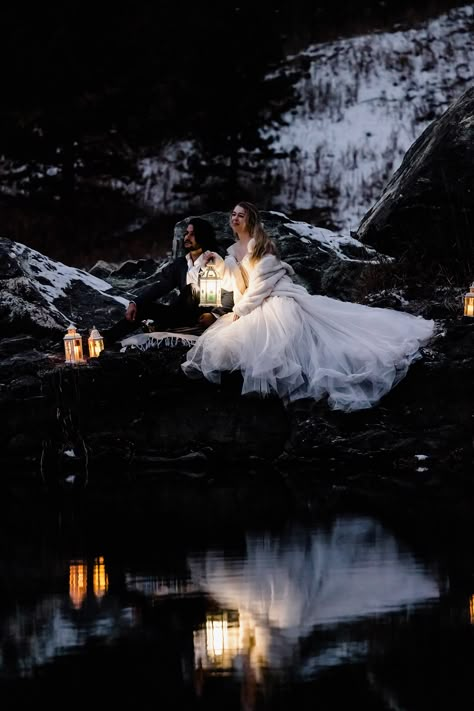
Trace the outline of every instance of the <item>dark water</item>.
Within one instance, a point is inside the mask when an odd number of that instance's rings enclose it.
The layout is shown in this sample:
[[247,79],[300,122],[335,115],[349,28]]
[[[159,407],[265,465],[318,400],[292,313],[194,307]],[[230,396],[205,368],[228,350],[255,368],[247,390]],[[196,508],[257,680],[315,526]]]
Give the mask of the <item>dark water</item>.
[[288,520],[284,525],[212,534],[212,513],[203,538],[187,529],[185,535],[175,535],[183,528],[177,520],[174,527],[149,521],[144,538],[138,530],[109,530],[105,535],[82,537],[81,532],[88,522],[77,520],[67,535],[59,525],[45,533],[40,529],[11,540],[3,533],[0,578],[0,690],[3,708],[32,708],[44,703],[46,708],[229,709],[472,709],[474,594],[474,560],[464,559],[461,576],[451,570],[452,551],[398,535],[378,519],[363,514],[341,513],[311,524]]

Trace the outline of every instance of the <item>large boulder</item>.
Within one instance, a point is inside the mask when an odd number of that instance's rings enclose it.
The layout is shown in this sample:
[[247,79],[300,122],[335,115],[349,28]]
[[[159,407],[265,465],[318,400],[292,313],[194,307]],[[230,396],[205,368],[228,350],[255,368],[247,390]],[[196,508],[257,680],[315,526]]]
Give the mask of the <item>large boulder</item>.
[[71,267],[55,261],[40,253],[20,243],[4,238],[0,238],[0,330],[3,336],[9,335],[26,334],[55,337],[72,322],[80,329],[89,329],[94,325],[101,329],[123,313],[123,306],[129,302],[125,297],[114,291],[111,285],[83,270]]
[[362,220],[355,235],[362,242],[388,254],[399,258],[403,256],[423,266],[438,265],[454,273],[463,273],[467,265],[474,263],[474,88],[470,88],[438,119],[432,122],[406,153],[401,165],[387,185],[379,199]]

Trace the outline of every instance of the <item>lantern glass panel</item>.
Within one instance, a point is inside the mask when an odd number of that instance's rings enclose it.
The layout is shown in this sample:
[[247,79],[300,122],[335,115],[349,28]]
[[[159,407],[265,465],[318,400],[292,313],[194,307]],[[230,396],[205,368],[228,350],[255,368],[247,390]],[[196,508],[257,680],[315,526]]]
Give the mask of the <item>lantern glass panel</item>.
[[208,264],[201,272],[199,281],[200,295],[200,306],[213,307],[221,306],[221,281],[215,269],[212,265]]
[[82,345],[82,339],[81,335],[77,333],[75,327],[71,324],[68,328],[66,335],[64,337],[65,362],[70,364],[79,363],[83,363],[84,361]]
[[88,341],[89,357],[92,358],[98,357],[101,351],[104,350],[104,342],[102,337],[98,330],[94,326],[90,334]]
[[470,288],[469,292],[465,294],[464,299],[464,316],[470,317],[474,317],[474,282]]

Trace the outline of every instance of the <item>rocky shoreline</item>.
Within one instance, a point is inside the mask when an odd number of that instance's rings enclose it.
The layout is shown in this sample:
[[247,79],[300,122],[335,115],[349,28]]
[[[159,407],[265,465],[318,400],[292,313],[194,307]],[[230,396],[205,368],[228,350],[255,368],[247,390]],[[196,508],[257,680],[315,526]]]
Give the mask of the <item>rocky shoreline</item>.
[[[473,472],[474,321],[463,318],[444,323],[442,331],[401,383],[374,408],[349,414],[331,411],[324,402],[300,401],[286,407],[277,399],[240,395],[240,378],[235,374],[224,377],[221,386],[187,379],[180,370],[186,347],[164,347],[145,351],[105,352],[81,366],[64,365],[63,354],[47,352],[52,343],[28,336],[3,339],[0,366],[0,400],[3,412],[0,457],[3,492],[21,507],[28,500],[61,505],[113,503],[118,512],[134,497],[143,504],[172,510],[173,495],[184,510],[187,493],[191,510],[198,490],[200,502],[219,500],[220,517],[225,510],[256,515],[286,506],[308,514],[337,507],[359,505],[388,512],[402,509],[405,516],[424,510],[430,517],[442,514],[445,520],[462,516],[468,523],[474,497]],[[146,503],[151,492],[155,501]]]

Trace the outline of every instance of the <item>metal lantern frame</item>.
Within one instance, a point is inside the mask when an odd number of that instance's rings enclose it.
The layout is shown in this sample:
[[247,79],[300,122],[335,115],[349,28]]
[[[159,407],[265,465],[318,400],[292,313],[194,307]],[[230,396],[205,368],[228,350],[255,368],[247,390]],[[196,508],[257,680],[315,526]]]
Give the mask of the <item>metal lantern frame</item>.
[[65,358],[65,362],[72,365],[86,362],[83,355],[82,336],[76,332],[76,328],[71,322],[63,339],[64,344]]
[[104,341],[102,336],[95,326],[93,326],[88,339],[88,349],[90,358],[97,358],[104,349]]
[[201,271],[199,277],[200,300],[199,305],[202,307],[218,307],[222,305],[221,298],[221,279],[218,274],[215,267],[212,263],[208,263]]
[[464,296],[464,316],[469,317],[474,317],[474,282],[470,285],[470,290]]

